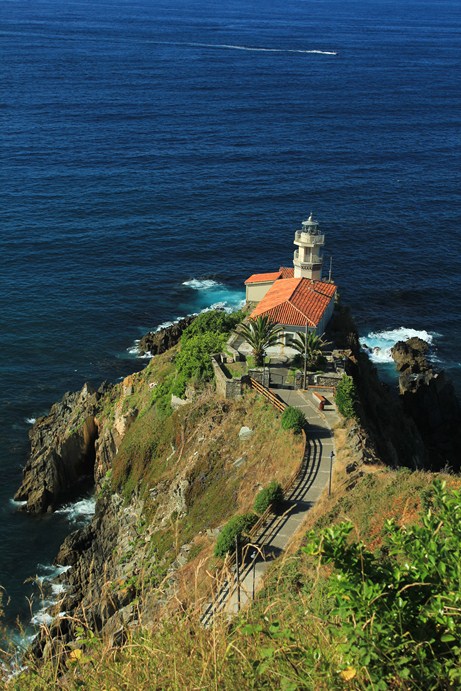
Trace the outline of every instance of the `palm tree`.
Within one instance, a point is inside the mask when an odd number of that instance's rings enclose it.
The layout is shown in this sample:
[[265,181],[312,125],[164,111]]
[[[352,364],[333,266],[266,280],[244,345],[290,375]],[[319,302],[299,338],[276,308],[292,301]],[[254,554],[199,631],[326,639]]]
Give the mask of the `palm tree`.
[[272,322],[268,316],[259,316],[251,319],[245,324],[240,324],[237,331],[251,347],[255,359],[255,363],[257,367],[263,366],[267,348],[280,344],[279,336],[283,330],[281,326]]
[[294,339],[290,344],[291,347],[299,352],[305,360],[305,365],[307,369],[311,369],[315,368],[318,359],[322,354],[322,349],[326,346],[330,344],[330,342],[324,341],[323,338],[324,334],[319,336],[313,332],[306,333],[297,333]]

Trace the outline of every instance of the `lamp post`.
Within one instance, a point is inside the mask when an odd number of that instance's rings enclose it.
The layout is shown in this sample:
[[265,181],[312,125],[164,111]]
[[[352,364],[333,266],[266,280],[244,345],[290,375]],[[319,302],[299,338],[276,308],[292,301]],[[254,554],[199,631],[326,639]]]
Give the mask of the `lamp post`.
[[305,338],[304,359],[304,370],[303,387],[304,391],[306,388],[307,366],[307,341],[308,327],[308,323],[306,320],[305,331]]
[[332,495],[331,494],[332,478],[332,468],[334,455],[335,455],[333,451],[331,451],[330,456],[330,460],[329,479],[329,485],[328,496]]
[[253,562],[253,567],[252,586],[252,598],[254,601],[255,595],[255,573],[256,559],[257,553],[258,552],[254,551],[251,556],[251,558]]
[[239,554],[239,550],[238,552],[239,544],[238,535],[236,535],[235,538],[236,561],[236,569],[237,591],[237,611],[240,611],[241,602],[240,583],[240,575]]

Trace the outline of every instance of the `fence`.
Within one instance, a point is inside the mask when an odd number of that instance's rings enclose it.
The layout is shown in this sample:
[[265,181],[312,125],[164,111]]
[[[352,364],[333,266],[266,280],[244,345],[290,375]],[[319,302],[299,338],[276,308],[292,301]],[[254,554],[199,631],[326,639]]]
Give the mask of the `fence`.
[[259,394],[263,395],[275,408],[282,412],[288,407],[280,398],[269,389],[265,387],[258,382],[252,377],[249,378],[251,388],[256,390]]

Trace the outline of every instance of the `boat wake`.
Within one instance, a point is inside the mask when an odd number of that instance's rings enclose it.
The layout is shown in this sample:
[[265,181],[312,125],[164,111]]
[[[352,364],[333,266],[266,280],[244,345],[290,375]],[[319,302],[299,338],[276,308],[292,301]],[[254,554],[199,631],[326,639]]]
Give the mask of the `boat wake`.
[[167,42],[153,41],[152,43],[163,45],[183,46],[212,48],[217,49],[234,50],[254,52],[279,53],[312,54],[336,56],[338,53],[335,51],[326,51],[315,49],[293,49],[273,48],[250,46],[246,46],[235,44],[217,44],[194,42]]

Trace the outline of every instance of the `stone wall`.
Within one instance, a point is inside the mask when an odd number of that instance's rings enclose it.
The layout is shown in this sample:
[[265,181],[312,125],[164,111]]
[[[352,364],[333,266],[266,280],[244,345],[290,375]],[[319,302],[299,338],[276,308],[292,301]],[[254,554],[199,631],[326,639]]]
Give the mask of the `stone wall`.
[[241,361],[242,357],[240,353],[235,346],[240,338],[241,338],[239,334],[234,331],[229,338],[226,344],[226,350],[230,353],[233,358],[233,362]]
[[244,384],[246,377],[232,379],[227,377],[221,367],[221,354],[215,354],[211,356],[212,365],[215,377],[216,389],[218,395],[224,398],[233,399],[241,397]]
[[[329,373],[317,374],[308,372],[306,379],[306,386],[321,386],[336,387],[343,376],[341,373]],[[303,389],[303,372],[297,372],[295,379],[295,389]]]
[[270,387],[270,373],[269,368],[262,369],[252,369],[248,371],[248,376],[253,378],[259,383],[268,388]]

